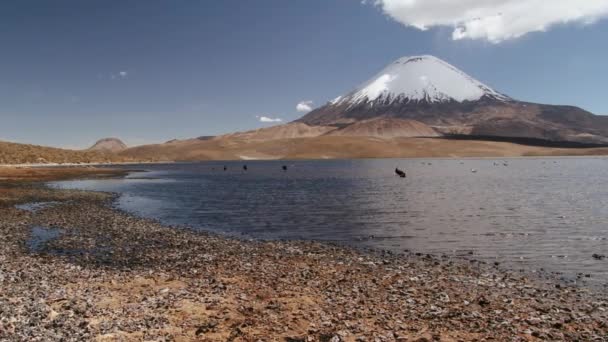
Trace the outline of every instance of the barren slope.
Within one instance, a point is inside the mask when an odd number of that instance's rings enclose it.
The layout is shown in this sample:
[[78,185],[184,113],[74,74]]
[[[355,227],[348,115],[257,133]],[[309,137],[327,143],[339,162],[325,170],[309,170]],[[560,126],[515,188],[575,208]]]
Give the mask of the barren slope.
[[326,135],[347,136],[358,136],[391,138],[402,137],[436,137],[440,135],[431,127],[418,121],[392,118],[375,118],[373,119],[365,120],[349,125],[342,129],[331,131]]
[[396,158],[419,157],[511,157],[533,155],[593,155],[608,154],[608,148],[578,149],[553,148],[529,146],[505,142],[498,142],[463,140],[453,140],[438,138],[386,138],[327,135],[313,138],[300,138],[247,142],[231,139],[220,139],[207,141],[193,140],[174,142],[169,144],[142,146],[123,151],[119,155],[132,159],[155,161],[235,160],[244,159],[321,159],[344,158]]
[[296,138],[317,137],[335,129],[335,127],[315,126],[309,126],[307,124],[296,122],[269,127],[243,132],[238,132],[215,137],[214,140],[225,140],[229,139],[246,141],[248,142]]
[[50,163],[84,163],[107,162],[117,162],[124,161],[125,158],[113,154],[96,151],[77,151],[32,145],[4,142],[0,142],[0,164]]

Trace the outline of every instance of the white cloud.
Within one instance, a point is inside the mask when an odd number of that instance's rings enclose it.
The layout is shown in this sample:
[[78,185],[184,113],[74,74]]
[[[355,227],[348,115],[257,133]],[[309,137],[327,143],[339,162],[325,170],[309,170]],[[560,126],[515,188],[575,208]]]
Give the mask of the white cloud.
[[545,31],[557,24],[575,23],[590,24],[600,19],[608,17],[608,0],[602,0],[375,0],[374,3],[382,9],[385,14],[402,24],[422,30],[438,26],[446,26],[454,28],[452,35],[453,40],[468,39],[483,39],[495,43],[520,37],[531,32]]
[[260,122],[267,123],[274,123],[281,122],[284,121],[280,118],[272,118],[264,116],[256,116]]
[[124,79],[128,78],[128,71],[120,71],[116,73],[111,73],[110,75],[110,79],[114,80],[119,79]]
[[298,112],[307,113],[311,111],[312,111],[312,109],[313,101],[303,101],[299,103],[298,103],[296,107],[296,109]]

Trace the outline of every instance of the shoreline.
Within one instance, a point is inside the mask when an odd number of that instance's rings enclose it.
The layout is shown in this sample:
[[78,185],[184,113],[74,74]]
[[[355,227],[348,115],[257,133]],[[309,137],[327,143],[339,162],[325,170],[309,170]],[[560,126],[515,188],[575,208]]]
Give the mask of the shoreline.
[[[267,241],[243,240],[164,226],[153,220],[138,218],[110,208],[111,194],[51,189],[39,185],[3,185],[0,180],[0,191],[10,189],[0,200],[0,285],[0,339],[54,339],[137,340],[145,339],[208,340],[212,341],[265,339],[299,341],[433,340],[452,341],[490,338],[524,340],[544,339],[555,340],[603,340],[608,338],[608,299],[605,294],[531,278],[477,262],[425,255],[394,255],[386,253],[365,253],[350,247],[310,241]],[[62,230],[61,236],[46,242],[39,251],[32,254],[27,245],[32,233],[29,227],[42,227]],[[55,201],[59,204],[31,212],[14,208],[14,204],[33,200]]]
[[33,163],[11,164],[0,164],[0,168],[10,169],[15,168],[81,168],[99,167],[118,166],[138,165],[157,164],[171,164],[176,162],[174,161],[162,161],[156,162],[142,161],[140,162],[119,162],[83,163]]
[[21,169],[61,169],[80,168],[80,169],[117,166],[148,165],[163,165],[168,164],[218,162],[235,162],[258,161],[329,161],[352,160],[358,161],[363,160],[378,160],[382,159],[393,160],[493,160],[544,159],[604,159],[608,158],[608,153],[606,154],[570,155],[545,155],[497,156],[431,156],[425,157],[421,156],[401,157],[330,157],[326,158],[322,157],[314,158],[263,158],[247,157],[247,159],[212,159],[190,160],[172,160],[150,161],[111,162],[93,163],[35,163],[13,164],[0,164],[0,170]]

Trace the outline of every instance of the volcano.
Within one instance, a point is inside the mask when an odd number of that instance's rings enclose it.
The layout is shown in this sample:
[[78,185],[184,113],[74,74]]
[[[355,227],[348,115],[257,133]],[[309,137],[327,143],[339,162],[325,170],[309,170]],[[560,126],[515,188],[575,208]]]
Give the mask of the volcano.
[[346,95],[340,96],[296,121],[311,126],[336,127],[330,134],[340,134],[341,129],[347,132],[353,129],[352,125],[359,125],[379,119],[408,120],[410,125],[416,121],[431,128],[438,134],[446,136],[462,136],[494,138],[535,139],[546,141],[604,145],[608,143],[608,118],[592,114],[578,107],[541,104],[519,101],[488,86],[448,63],[436,57],[427,55],[401,58],[390,64],[376,75]]

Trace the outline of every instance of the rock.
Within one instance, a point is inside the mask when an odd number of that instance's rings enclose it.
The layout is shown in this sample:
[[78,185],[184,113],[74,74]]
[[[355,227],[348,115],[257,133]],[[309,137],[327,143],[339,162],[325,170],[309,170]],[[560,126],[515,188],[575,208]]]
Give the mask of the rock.
[[287,342],[305,342],[308,340],[304,337],[286,337],[285,340]]
[[486,306],[490,304],[490,303],[491,302],[484,297],[482,296],[477,299],[477,303],[481,306]]

